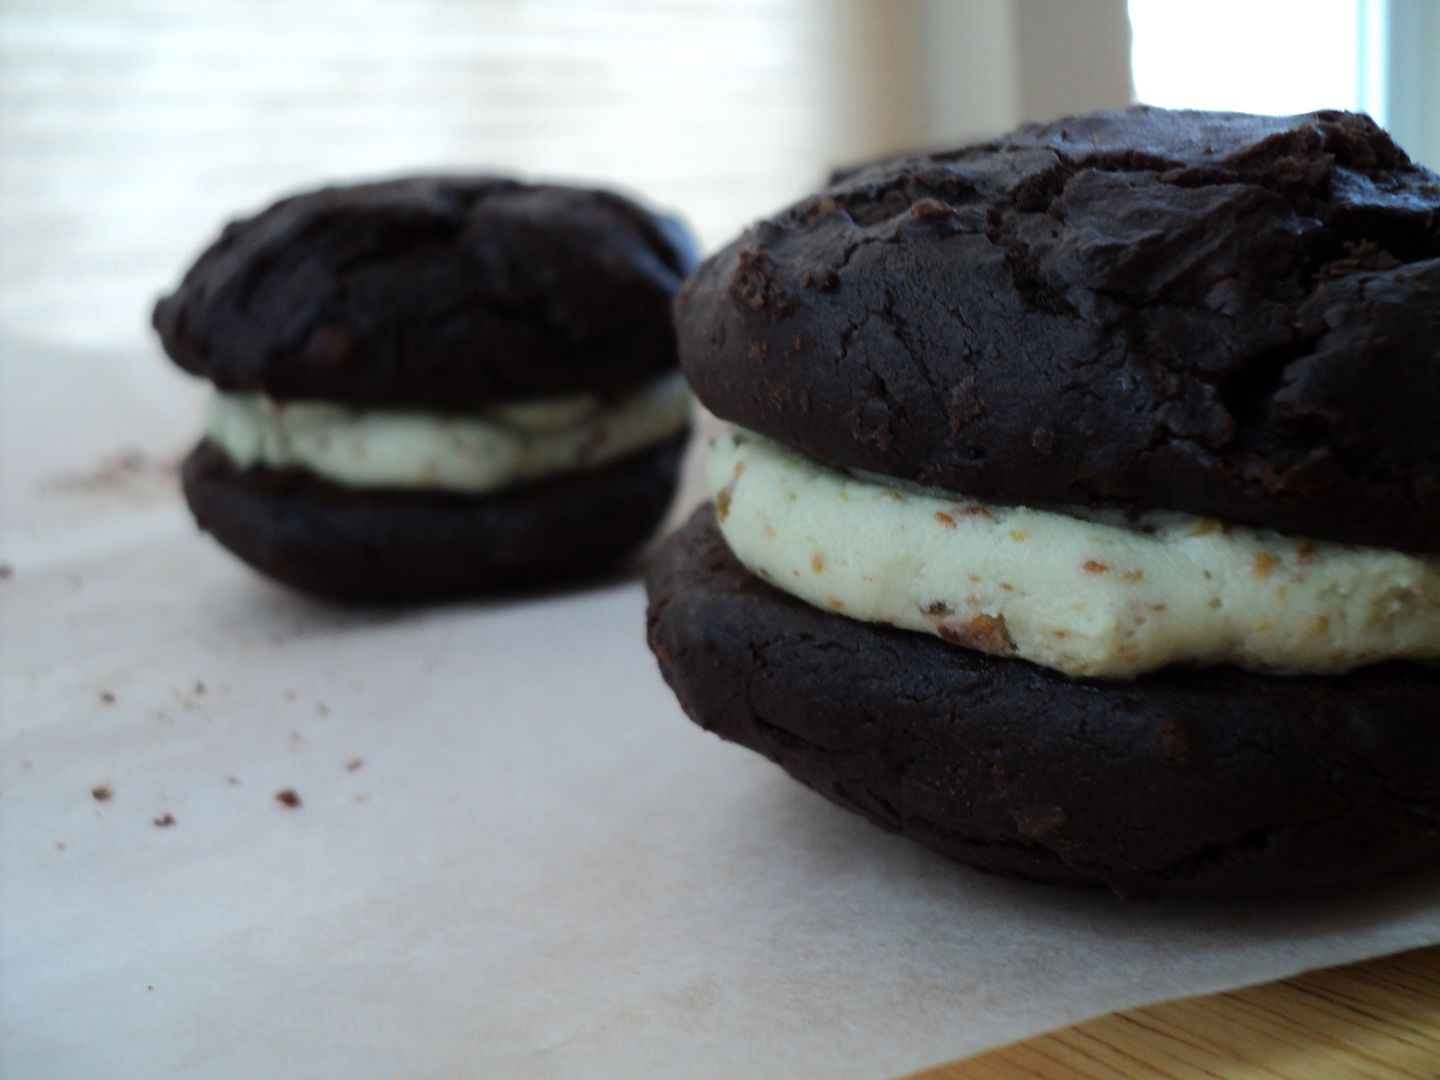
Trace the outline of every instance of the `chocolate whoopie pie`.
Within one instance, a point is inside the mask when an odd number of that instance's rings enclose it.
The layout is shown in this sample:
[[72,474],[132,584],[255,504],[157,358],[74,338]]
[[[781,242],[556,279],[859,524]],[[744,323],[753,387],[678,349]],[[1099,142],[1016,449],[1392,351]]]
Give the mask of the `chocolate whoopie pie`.
[[701,726],[761,752],[825,796],[944,854],[977,865],[1049,880],[1106,883],[1120,892],[1239,892],[1358,881],[1440,861],[1440,316],[1440,177],[1412,163],[1368,117],[1336,112],[1277,118],[1133,108],[1026,127],[991,143],[863,167],[751,230],[700,267],[675,301],[681,363],[702,402],[736,427],[713,442],[708,468],[714,500],[664,545],[648,572],[650,644],[683,708]]
[[257,215],[228,225],[153,314],[166,352],[178,365],[215,383],[203,439],[182,467],[185,496],[200,526],[248,563],[282,582],[313,592],[348,599],[424,599],[569,580],[603,573],[634,552],[657,526],[672,500],[688,426],[689,398],[678,365],[669,305],[695,258],[694,243],[680,224],[609,192],[478,176],[413,178],[328,188],[284,199]]

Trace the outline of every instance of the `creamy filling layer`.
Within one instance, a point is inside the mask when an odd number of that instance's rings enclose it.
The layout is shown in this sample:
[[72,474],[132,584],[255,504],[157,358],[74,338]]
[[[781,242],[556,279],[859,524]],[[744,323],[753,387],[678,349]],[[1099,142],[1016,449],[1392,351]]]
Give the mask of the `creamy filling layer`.
[[750,432],[733,430],[714,439],[706,467],[721,532],[736,557],[757,576],[810,604],[849,617],[932,634],[963,647],[1020,658],[1076,676],[1127,678],[1171,664],[1234,666],[1273,673],[1337,673],[1386,659],[1440,659],[1440,557],[1309,540],[1177,513],[1060,512],[999,505],[829,469]]
[[237,466],[299,469],[341,485],[364,488],[423,489],[481,495],[560,474],[598,467],[676,435],[687,424],[691,401],[682,375],[674,373],[616,400],[580,396],[498,405],[470,415],[358,408],[320,401],[277,401],[261,395],[219,393],[210,398],[204,432]]

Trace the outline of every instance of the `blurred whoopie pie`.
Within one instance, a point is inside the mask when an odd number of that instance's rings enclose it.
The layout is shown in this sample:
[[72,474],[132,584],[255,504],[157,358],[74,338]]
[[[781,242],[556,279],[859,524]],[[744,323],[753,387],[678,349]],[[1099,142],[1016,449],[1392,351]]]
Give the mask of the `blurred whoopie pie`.
[[571,580],[604,573],[637,549],[656,527],[672,500],[688,426],[689,398],[677,364],[670,310],[672,296],[696,259],[693,242],[681,224],[610,192],[481,176],[426,176],[321,189],[294,196],[227,227],[153,313],[166,352],[180,366],[215,383],[203,438],[183,466],[183,488],[199,525],[247,563],[295,588],[344,599],[418,600]]

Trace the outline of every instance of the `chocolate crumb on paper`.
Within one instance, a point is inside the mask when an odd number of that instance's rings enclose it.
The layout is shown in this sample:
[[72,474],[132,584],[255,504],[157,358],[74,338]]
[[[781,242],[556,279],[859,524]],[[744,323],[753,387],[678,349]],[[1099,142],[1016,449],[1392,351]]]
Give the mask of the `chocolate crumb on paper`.
[[355,772],[362,768],[364,764],[364,758],[356,757],[346,763],[345,767],[348,772]]
[[179,470],[180,456],[159,457],[151,456],[136,448],[124,448],[106,455],[87,471],[59,474],[48,479],[41,490],[66,494],[117,492],[133,493],[147,488],[168,485]]
[[293,789],[287,788],[276,793],[275,800],[288,809],[294,809],[302,806],[302,801],[297,792]]
[[0,563],[0,580],[8,580],[14,576],[14,569],[9,563]]
[[100,784],[92,788],[91,792],[92,796],[96,801],[103,802],[109,801],[113,796],[113,791],[108,785]]
[[171,813],[167,812],[152,819],[153,826],[162,828],[174,826],[177,821]]
[[101,701],[106,704],[114,704],[117,699],[115,694],[109,690],[102,690],[99,695]]

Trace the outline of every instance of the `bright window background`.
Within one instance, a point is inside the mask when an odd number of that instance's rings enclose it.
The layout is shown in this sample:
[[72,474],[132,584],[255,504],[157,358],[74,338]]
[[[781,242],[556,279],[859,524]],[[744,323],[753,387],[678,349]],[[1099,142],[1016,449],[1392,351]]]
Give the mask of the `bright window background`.
[[326,181],[426,169],[497,169],[532,176],[589,179],[630,190],[663,207],[679,208],[709,245],[724,241],[750,219],[813,188],[829,164],[848,155],[833,106],[842,57],[830,0],[169,0],[0,0],[0,331],[22,340],[125,347],[149,340],[149,307],[227,217],[262,207],[281,192]]
[[1240,111],[1284,115],[1324,108],[1363,109],[1377,113],[1375,72],[1366,52],[1379,5],[1365,0],[1206,0],[1202,3],[1183,3],[1176,0],[1129,0],[1134,88],[1139,101],[1161,106]]

